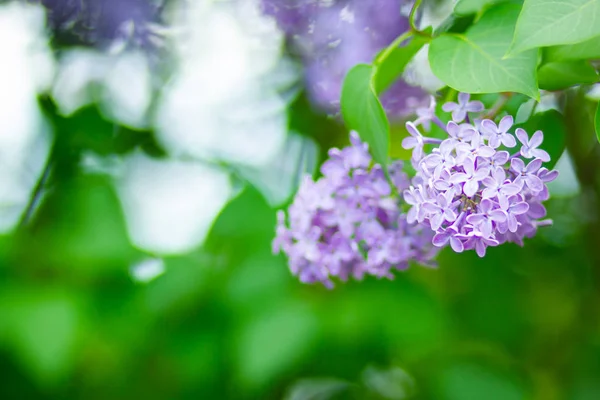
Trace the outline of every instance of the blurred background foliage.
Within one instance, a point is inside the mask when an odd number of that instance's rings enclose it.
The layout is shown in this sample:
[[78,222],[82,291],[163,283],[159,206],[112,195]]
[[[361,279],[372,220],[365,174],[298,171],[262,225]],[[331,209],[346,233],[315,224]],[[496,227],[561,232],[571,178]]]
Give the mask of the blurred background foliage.
[[[0,31],[0,49],[11,67],[0,67],[1,82],[38,80],[40,63],[24,60],[32,69],[20,69],[9,50],[22,29],[41,32],[53,60],[52,77],[40,91],[8,86],[2,90],[2,154],[21,150],[23,157],[1,172],[2,233],[0,241],[0,395],[4,399],[120,399],[410,399],[473,400],[561,399],[592,400],[600,398],[600,351],[598,219],[593,196],[577,184],[569,156],[563,156],[557,167],[565,177],[547,207],[556,223],[520,248],[512,244],[489,249],[485,258],[443,250],[436,270],[416,266],[392,280],[339,283],[334,290],[301,284],[289,274],[284,257],[271,255],[276,209],[286,204],[302,172],[312,172],[329,147],[347,143],[347,135],[334,112],[316,108],[303,86],[302,65],[293,51],[281,52],[285,38],[281,34],[271,50],[253,48],[243,60],[229,54],[248,44],[240,40],[249,30],[259,35],[275,35],[275,25],[267,19],[267,28],[257,28],[239,2],[198,1],[198,9],[186,2],[141,0],[117,2],[45,0],[25,8],[23,1],[0,4],[0,21],[21,16],[24,24]],[[103,81],[111,67],[86,76],[88,66],[141,51],[148,74],[148,88],[135,89],[141,70],[121,68],[117,87]],[[221,93],[195,75],[218,71],[236,75],[236,90],[254,86],[241,101],[237,92]],[[254,75],[231,70],[228,62],[246,63],[261,51],[272,52],[273,64]],[[34,98],[35,107],[23,106],[22,118],[43,120],[42,125],[24,128],[14,111],[22,96]],[[64,72],[67,52],[86,50],[93,61]],[[39,144],[42,131],[50,138],[44,151],[15,145],[14,135],[26,135]],[[194,63],[184,57],[201,59],[205,47],[216,51],[226,43],[225,55],[207,67],[205,60]],[[400,155],[401,123],[394,126],[393,151]],[[207,38],[210,23],[224,39],[211,46]],[[10,196],[20,188],[10,184],[13,179],[27,185],[26,196]],[[199,34],[200,43],[176,43],[182,31],[185,39]],[[191,94],[175,88],[179,79],[191,87]],[[217,139],[195,140],[213,130]],[[526,99],[514,96],[515,113]],[[220,115],[201,117],[205,107]],[[70,90],[59,87],[63,73]],[[177,14],[199,17],[181,22]],[[275,76],[275,83],[264,81],[265,75]],[[287,64],[283,75],[272,72]],[[182,130],[169,130],[177,120]],[[199,33],[185,31],[202,25]],[[487,105],[496,99],[483,97]]]

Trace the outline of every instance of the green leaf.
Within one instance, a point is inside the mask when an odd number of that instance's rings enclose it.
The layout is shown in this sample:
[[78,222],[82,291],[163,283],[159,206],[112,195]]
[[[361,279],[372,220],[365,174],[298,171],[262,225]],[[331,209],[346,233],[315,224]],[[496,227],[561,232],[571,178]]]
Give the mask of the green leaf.
[[599,102],[595,115],[595,128],[596,136],[599,142],[600,142],[600,104]]
[[576,44],[551,47],[545,50],[545,58],[550,61],[574,60],[579,59],[600,59],[600,36],[596,36],[591,39]]
[[515,29],[514,40],[511,47],[510,52],[514,54],[533,48],[578,43],[600,35],[600,0],[563,0],[559,1],[537,0],[525,0],[524,4]]
[[[387,89],[403,72],[406,66],[415,55],[429,40],[426,36],[413,36],[405,46],[400,47],[396,41],[389,47],[383,51],[377,58],[375,62],[374,83],[376,93],[381,93]],[[404,40],[399,41],[403,42]]]
[[473,14],[481,10],[485,7],[492,4],[501,2],[503,0],[459,0],[456,4],[454,8],[454,13],[461,16]]
[[363,141],[369,144],[370,150],[375,160],[383,166],[387,164],[389,145],[389,124],[383,108],[376,94],[373,82],[374,67],[364,64],[358,64],[349,71],[345,78],[342,89],[341,104],[341,109],[344,120],[349,129],[357,131]]
[[483,399],[490,400],[521,400],[529,397],[524,389],[515,377],[495,368],[495,369],[479,364],[463,362],[454,364],[444,368],[439,378],[438,389],[441,392],[435,397],[444,400],[479,400]]
[[522,124],[515,125],[515,128],[522,128],[527,132],[530,137],[536,130],[541,130],[544,135],[544,140],[540,148],[548,152],[552,160],[544,165],[549,169],[553,168],[565,149],[566,143],[566,125],[562,114],[555,110],[550,110],[533,115],[529,120]]
[[522,93],[533,98],[539,98],[536,77],[537,51],[533,50],[522,53],[510,59],[502,59],[510,45],[514,28],[519,11],[519,6],[514,4],[502,4],[487,11],[476,24],[471,27],[464,35],[456,34],[443,34],[432,41],[429,50],[429,60],[434,74],[449,86],[460,91],[472,93],[490,93],[510,91]]
[[577,84],[592,84],[598,82],[598,75],[596,71],[589,62],[581,60],[580,61],[553,62],[542,65],[538,71],[539,88],[546,90],[557,90],[564,89]]

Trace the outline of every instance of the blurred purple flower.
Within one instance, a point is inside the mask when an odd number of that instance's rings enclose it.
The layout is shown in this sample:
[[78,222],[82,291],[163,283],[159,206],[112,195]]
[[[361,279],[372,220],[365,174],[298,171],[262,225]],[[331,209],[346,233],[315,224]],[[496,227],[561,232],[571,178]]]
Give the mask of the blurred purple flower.
[[81,43],[106,46],[119,39],[132,42],[140,48],[149,49],[155,47],[160,38],[154,27],[161,23],[162,2],[147,0],[38,0],[48,11],[49,26],[54,30]]
[[[299,55],[307,69],[305,79],[309,98],[317,105],[328,112],[338,112],[342,83],[347,71],[358,63],[370,63],[376,54],[409,28],[408,18],[401,13],[401,9],[409,0],[336,0],[326,1],[304,0],[262,0],[263,13],[274,17],[280,27],[290,38],[293,51]],[[382,105],[391,116],[403,116],[414,112],[415,104],[425,104],[428,97],[422,89],[408,85],[405,81],[399,80],[381,95]]]

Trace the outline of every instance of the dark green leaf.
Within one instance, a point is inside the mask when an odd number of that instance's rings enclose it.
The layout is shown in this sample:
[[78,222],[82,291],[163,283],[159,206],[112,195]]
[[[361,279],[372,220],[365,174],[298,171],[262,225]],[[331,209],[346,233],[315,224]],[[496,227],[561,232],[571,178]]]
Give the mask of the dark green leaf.
[[418,51],[428,42],[428,38],[423,36],[415,36],[410,39],[409,43],[401,47],[396,45],[388,52],[386,48],[381,54],[385,56],[378,57],[375,62],[374,82],[376,93],[380,93],[387,89],[403,72],[406,66]]
[[554,166],[564,151],[566,143],[566,127],[564,117],[557,110],[549,110],[544,112],[533,115],[527,122],[515,126],[515,128],[524,128],[530,137],[535,131],[540,130],[544,133],[544,140],[540,148],[548,152],[552,160],[544,165],[550,169]]
[[514,28],[519,11],[519,6],[514,4],[502,4],[487,11],[478,22],[469,29],[464,35],[456,34],[443,34],[432,41],[429,51],[429,60],[433,71],[437,77],[454,89],[465,92],[474,93],[489,93],[509,91],[522,93],[534,98],[539,97],[536,78],[537,51],[533,50],[521,53],[509,59],[503,58],[510,45]]
[[342,115],[348,128],[358,132],[362,140],[369,144],[371,152],[376,162],[384,166],[387,164],[389,145],[389,124],[383,108],[376,94],[373,83],[373,77],[374,67],[364,64],[358,64],[349,71],[345,78],[342,89],[341,104]]
[[578,43],[600,35],[600,0],[563,0],[559,1],[537,0],[525,0],[524,4],[515,29],[514,38],[510,51],[514,54],[533,48]]
[[550,47],[545,52],[545,58],[550,61],[574,60],[577,59],[600,59],[600,36],[596,36],[591,39],[576,44]]
[[492,4],[502,2],[502,0],[459,0],[456,4],[454,8],[454,13],[458,15],[466,15],[473,14],[481,10],[485,7]]
[[595,115],[595,130],[598,141],[600,142],[600,104],[599,102]]
[[434,35],[437,36],[443,33],[462,33],[466,31],[472,24],[474,20],[475,16],[473,15],[461,16],[452,14],[437,27],[434,31]]
[[577,84],[592,84],[598,82],[598,74],[588,61],[576,61],[553,62],[542,65],[538,71],[538,80],[540,88],[546,90],[557,90],[564,89]]

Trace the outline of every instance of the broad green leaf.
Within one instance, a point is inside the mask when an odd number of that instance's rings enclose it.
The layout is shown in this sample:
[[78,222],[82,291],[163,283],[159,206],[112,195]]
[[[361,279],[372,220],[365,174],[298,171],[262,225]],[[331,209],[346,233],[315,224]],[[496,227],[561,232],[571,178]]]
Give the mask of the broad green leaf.
[[428,42],[428,38],[423,36],[413,36],[407,44],[401,47],[394,44],[394,48],[384,50],[375,61],[374,82],[376,93],[381,93],[387,89],[403,72],[406,66],[418,51]]
[[600,36],[596,36],[591,39],[572,45],[555,46],[545,49],[545,58],[550,61],[574,60],[577,59],[600,59]]
[[519,11],[519,6],[514,4],[501,4],[487,11],[476,24],[471,27],[465,34],[443,34],[432,41],[429,50],[429,60],[434,74],[445,83],[456,90],[473,93],[518,92],[534,98],[539,97],[536,75],[537,51],[533,50],[521,53],[514,57],[507,59],[502,59],[510,45],[514,28]]
[[515,129],[520,127],[524,129],[530,137],[536,130],[541,130],[544,135],[544,139],[540,148],[548,152],[551,158],[550,162],[544,164],[544,166],[550,169],[554,166],[564,151],[566,143],[566,127],[563,115],[554,109],[550,110],[533,115],[529,120],[522,124],[515,125]]
[[599,142],[600,142],[600,104],[599,102],[595,115],[595,128],[596,136]]
[[525,0],[524,4],[515,29],[514,38],[510,51],[512,55],[533,48],[578,43],[600,35],[600,0],[563,0],[559,1],[537,0]]
[[503,0],[459,0],[456,4],[454,8],[454,14],[462,16],[472,14],[477,12],[481,10],[485,7],[492,4],[501,2]]
[[540,88],[546,90],[557,90],[564,89],[577,84],[592,84],[598,82],[598,74],[588,61],[576,61],[553,62],[542,65],[538,71],[538,80]]
[[342,89],[341,104],[342,114],[347,127],[358,132],[362,140],[369,144],[370,150],[375,160],[383,166],[387,164],[389,145],[389,124],[383,108],[376,94],[373,82],[374,67],[364,64],[358,64],[349,71],[345,78]]

